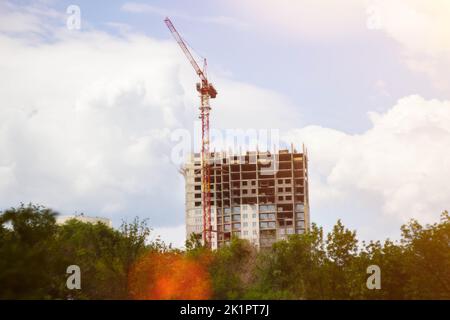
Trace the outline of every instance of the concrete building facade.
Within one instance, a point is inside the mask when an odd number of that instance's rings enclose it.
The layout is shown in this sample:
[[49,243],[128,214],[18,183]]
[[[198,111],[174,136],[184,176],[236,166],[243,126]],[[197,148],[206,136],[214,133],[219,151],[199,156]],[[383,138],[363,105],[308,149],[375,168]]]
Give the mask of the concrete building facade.
[[[308,181],[308,160],[305,148],[301,153],[292,148],[289,150],[281,150],[274,154],[267,152],[248,152],[242,155],[233,155],[222,152],[211,154],[210,164],[211,172],[211,212],[212,238],[212,249],[219,247],[230,241],[231,237],[236,236],[248,240],[259,248],[269,247],[277,240],[285,239],[292,234],[305,232],[309,227],[310,221],[309,214]],[[184,168],[186,199],[186,234],[188,238],[193,233],[201,235],[203,229],[201,181],[201,159],[199,154],[193,154]]]

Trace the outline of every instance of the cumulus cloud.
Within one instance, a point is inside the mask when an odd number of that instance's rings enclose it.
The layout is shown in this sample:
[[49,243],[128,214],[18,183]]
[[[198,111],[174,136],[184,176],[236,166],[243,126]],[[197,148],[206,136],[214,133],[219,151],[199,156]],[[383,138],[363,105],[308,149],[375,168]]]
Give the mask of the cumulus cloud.
[[[146,38],[130,38],[126,40],[118,40],[104,34],[82,34],[53,44],[43,43],[31,46],[5,37],[0,37],[0,45],[5,58],[0,64],[1,76],[0,141],[2,177],[0,201],[3,207],[14,205],[21,201],[32,201],[48,205],[64,212],[77,210],[92,214],[106,215],[118,219],[130,215],[150,216],[155,223],[170,223],[172,218],[182,218],[182,188],[169,187],[165,181],[181,181],[174,165],[170,161],[170,129],[183,124],[186,105],[182,102],[185,98],[184,90],[178,78],[177,65],[169,62],[172,50],[167,44],[155,42]],[[168,200],[174,197],[179,198],[179,203]],[[167,211],[173,211],[173,217],[167,215]],[[168,206],[160,206],[166,200]]]
[[450,3],[445,0],[437,0],[430,2],[426,2],[418,0],[395,0],[389,1],[373,0],[370,4],[375,21],[374,27],[382,30],[413,52],[434,55],[447,54],[450,50]]
[[[77,31],[66,30],[65,23],[49,28],[43,23],[37,23],[36,29],[42,37],[27,37],[27,31],[20,28],[21,36],[0,29],[0,45],[2,56],[0,63],[0,196],[0,207],[4,208],[31,201],[49,206],[64,213],[83,212],[87,214],[111,217],[117,226],[121,220],[135,216],[148,217],[155,228],[178,226],[184,222],[184,181],[171,157],[171,152],[176,142],[171,140],[174,129],[182,128],[191,131],[198,116],[198,97],[195,90],[196,76],[180,50],[168,34],[166,42],[124,31],[119,37],[92,29]],[[218,119],[221,126],[231,128],[243,126],[243,119],[251,119],[258,110],[266,113],[259,116],[263,124],[270,125],[270,111],[285,105],[292,107],[282,96],[251,85],[213,76],[219,91],[216,108],[214,100],[212,119]],[[299,119],[291,116],[288,125],[295,127]],[[32,15],[31,24],[38,15]]]
[[[311,172],[311,197],[312,217],[318,216],[313,213],[326,207],[333,223],[337,218],[352,219],[349,223],[363,231],[363,235],[379,236],[389,234],[389,230],[412,218],[425,222],[435,222],[443,210],[450,208],[450,198],[448,180],[450,173],[450,153],[444,148],[450,144],[450,130],[448,126],[450,119],[450,101],[426,100],[419,96],[409,96],[399,100],[395,106],[383,114],[371,113],[372,128],[361,134],[353,135],[317,126],[310,126],[289,132],[285,139],[299,143],[304,142],[309,148]],[[369,224],[373,230],[364,230]]]
[[[433,85],[447,94],[450,87],[450,2],[446,0],[423,1],[419,0],[348,0],[344,1],[330,0],[302,0],[294,1],[253,0],[249,1],[228,1],[228,6],[235,10],[236,14],[263,31],[266,36],[274,36],[290,39],[299,39],[304,42],[324,42],[329,43],[346,39],[363,39],[371,36],[370,31],[376,31],[384,33],[387,39],[391,39],[397,44],[400,51],[402,61],[410,70],[424,75],[431,80]],[[385,41],[384,46],[389,47],[393,44]]]
[[[125,30],[118,37],[94,30],[70,31],[63,28],[50,28],[35,18],[38,14],[23,16],[25,28],[0,29],[0,46],[3,57],[0,61],[0,193],[0,207],[4,208],[31,201],[47,205],[65,213],[81,212],[112,217],[116,225],[122,220],[137,215],[148,219],[163,238],[181,244],[181,226],[184,222],[184,182],[171,158],[174,143],[170,136],[176,128],[192,129],[198,113],[198,98],[194,89],[197,78],[173,40],[160,41]],[[399,224],[412,216],[427,221],[434,220],[450,202],[446,178],[450,173],[450,155],[443,146],[450,145],[448,124],[450,105],[448,101],[426,100],[418,96],[405,97],[386,113],[370,115],[373,127],[358,136],[319,126],[303,127],[298,107],[277,92],[211,74],[220,94],[213,103],[212,128],[282,128],[288,131],[285,142],[306,143],[310,153],[312,217],[314,221],[332,224],[339,217],[369,237],[382,238],[390,227],[397,234]],[[36,34],[44,35],[51,32],[54,37],[33,37],[31,42],[28,34],[30,25]]]
[[450,2],[445,0],[438,0],[425,2],[420,0],[394,0],[390,1],[376,0],[372,0],[369,5],[370,13],[369,20],[373,22],[368,27],[384,32],[391,38],[398,42],[401,46],[403,51],[403,58],[406,65],[415,71],[420,72],[428,76],[438,88],[445,90],[450,90]]
[[37,3],[27,6],[18,6],[10,2],[7,1],[0,3],[0,11],[1,15],[0,26],[0,32],[4,32],[17,35],[24,33],[28,33],[28,38],[34,34],[41,35],[49,31],[49,28],[52,22],[57,21],[61,22],[66,17],[62,13]]

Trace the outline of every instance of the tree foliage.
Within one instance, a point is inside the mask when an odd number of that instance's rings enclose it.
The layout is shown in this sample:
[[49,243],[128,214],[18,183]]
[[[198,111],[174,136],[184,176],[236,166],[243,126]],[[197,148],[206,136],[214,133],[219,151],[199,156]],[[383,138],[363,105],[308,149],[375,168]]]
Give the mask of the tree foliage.
[[[310,231],[306,234],[291,236],[288,240],[276,242],[270,250],[261,253],[256,269],[257,273],[250,297],[263,298],[298,299],[450,299],[450,218],[448,212],[444,212],[439,223],[423,226],[414,220],[401,227],[402,237],[398,243],[388,239],[383,244],[379,241],[359,244],[355,232],[345,228],[340,220],[324,240],[322,229],[313,224]],[[378,265],[381,271],[381,290],[371,290],[367,288],[366,281],[369,276],[366,272],[369,265]]]
[[[401,227],[401,239],[395,242],[388,239],[384,241],[359,242],[355,231],[350,230],[339,220],[328,234],[324,234],[323,229],[313,223],[308,233],[291,236],[286,240],[276,242],[271,248],[258,250],[247,241],[235,238],[227,245],[212,251],[202,245],[198,237],[191,235],[187,242],[185,250],[175,249],[158,239],[149,242],[151,231],[146,220],[142,221],[137,218],[130,223],[124,223],[117,231],[101,223],[93,224],[72,220],[62,225],[57,225],[54,218],[58,213],[45,207],[29,204],[6,210],[0,214],[0,299],[126,299],[167,298],[260,299],[450,299],[450,216],[448,212],[443,213],[439,222],[424,226],[414,220]],[[66,270],[69,265],[78,265],[82,271],[82,290],[69,290],[66,286]],[[381,290],[371,290],[366,287],[367,269],[371,265],[378,265],[381,271]]]
[[[124,222],[120,230],[115,230],[101,223],[93,224],[80,222],[74,219],[62,225],[57,225],[55,221],[56,212],[41,206],[29,204],[4,211],[0,216],[0,299],[128,299],[127,284],[128,272],[135,260],[149,250],[157,250],[163,246],[158,242],[145,243],[150,232],[145,221],[141,222],[137,219],[130,223]],[[66,285],[66,268],[71,265],[78,265],[82,271],[82,290],[67,290]]]

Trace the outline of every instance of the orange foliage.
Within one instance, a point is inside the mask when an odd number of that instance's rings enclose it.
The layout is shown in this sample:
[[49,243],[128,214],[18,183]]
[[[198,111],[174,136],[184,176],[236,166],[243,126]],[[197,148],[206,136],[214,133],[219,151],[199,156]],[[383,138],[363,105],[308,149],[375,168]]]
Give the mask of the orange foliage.
[[150,253],[138,261],[134,266],[129,275],[129,293],[131,298],[141,300],[154,300],[185,299],[189,300],[194,299],[209,299],[211,296],[211,284],[209,275],[207,271],[208,258],[192,259],[181,254],[171,253]]

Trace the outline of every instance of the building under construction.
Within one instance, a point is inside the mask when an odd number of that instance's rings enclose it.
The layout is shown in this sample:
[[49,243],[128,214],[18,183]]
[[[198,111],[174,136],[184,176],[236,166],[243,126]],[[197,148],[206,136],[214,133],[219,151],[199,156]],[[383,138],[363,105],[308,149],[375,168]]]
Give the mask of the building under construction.
[[[259,248],[270,247],[275,241],[283,239],[292,234],[305,232],[309,227],[308,174],[308,161],[306,151],[298,152],[293,147],[289,150],[281,150],[275,154],[268,152],[248,152],[243,155],[233,155],[225,153],[211,153],[209,159],[210,176],[211,232],[210,247],[214,249],[228,243],[233,236],[247,239]],[[202,166],[200,154],[193,154],[185,167],[186,195],[186,229],[188,239],[193,232],[200,237],[204,231],[204,216],[202,212]]]
[[267,247],[277,240],[284,239],[290,234],[306,232],[309,224],[307,157],[305,150],[300,154],[291,147],[291,152],[284,150],[272,155],[268,152],[248,152],[244,154],[210,153],[210,136],[209,132],[210,100],[216,98],[217,90],[208,80],[206,70],[207,63],[205,58],[202,69],[192,55],[186,43],[178,32],[170,19],[166,17],[165,23],[199,78],[196,89],[200,96],[200,117],[202,125],[201,153],[193,155],[185,167],[186,189],[186,224],[188,238],[193,233],[199,234],[207,247],[213,249],[224,245],[234,236],[248,239],[258,247]]

